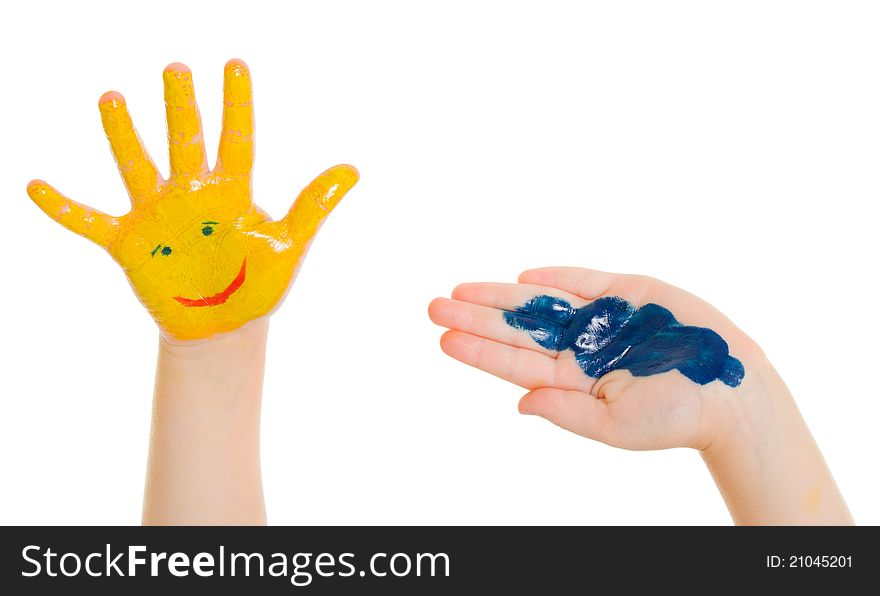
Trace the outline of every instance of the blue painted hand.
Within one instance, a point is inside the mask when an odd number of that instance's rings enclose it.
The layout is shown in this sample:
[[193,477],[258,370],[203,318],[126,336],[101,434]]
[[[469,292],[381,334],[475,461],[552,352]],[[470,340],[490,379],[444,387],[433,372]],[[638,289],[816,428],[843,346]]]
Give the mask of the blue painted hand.
[[441,347],[449,356],[528,389],[518,408],[523,413],[539,415],[577,433],[611,444],[632,449],[653,449],[685,446],[703,449],[739,420],[745,408],[763,407],[760,396],[777,375],[759,347],[718,310],[691,294],[650,277],[615,274],[576,268],[556,267],[526,271],[516,284],[472,283],[456,286],[450,299],[438,297],[428,310],[433,321],[449,329],[441,339]]

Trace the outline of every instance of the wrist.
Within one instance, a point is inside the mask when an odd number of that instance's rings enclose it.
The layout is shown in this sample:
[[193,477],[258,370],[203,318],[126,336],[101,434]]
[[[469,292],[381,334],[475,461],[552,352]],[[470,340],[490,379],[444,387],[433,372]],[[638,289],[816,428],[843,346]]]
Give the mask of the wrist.
[[765,360],[747,369],[747,374],[737,392],[719,397],[714,437],[699,450],[721,493],[735,522],[739,524],[852,524],[852,519],[835,483],[790,393],[779,375]]
[[268,317],[262,317],[249,322],[235,331],[204,340],[179,341],[161,335],[159,346],[159,365],[157,371],[157,386],[171,383],[176,391],[166,393],[166,397],[204,405],[230,406],[245,401],[259,401],[261,391],[268,329]]
[[713,404],[709,418],[710,430],[707,434],[708,438],[698,448],[705,460],[713,460],[726,457],[766,442],[767,438],[780,430],[780,426],[785,420],[799,417],[793,398],[779,375],[769,362],[760,354],[748,369],[741,386],[734,392],[724,391],[710,399]]
[[184,421],[188,424],[230,429],[239,432],[258,433],[268,325],[268,318],[264,317],[250,322],[233,332],[206,340],[179,342],[162,337],[160,341],[154,400],[154,410],[162,414],[165,422]]

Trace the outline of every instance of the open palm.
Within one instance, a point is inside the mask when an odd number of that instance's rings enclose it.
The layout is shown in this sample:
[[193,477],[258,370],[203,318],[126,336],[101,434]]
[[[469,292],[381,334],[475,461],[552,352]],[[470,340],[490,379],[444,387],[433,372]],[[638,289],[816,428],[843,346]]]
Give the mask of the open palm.
[[[731,408],[751,390],[754,375],[750,374],[764,359],[756,345],[716,309],[691,294],[651,278],[561,267],[530,270],[521,275],[517,284],[485,283],[462,284],[453,291],[452,299],[438,298],[430,304],[429,313],[434,322],[450,329],[441,339],[441,348],[452,357],[530,390],[519,403],[521,412],[541,416],[573,432],[613,445],[631,449],[657,449],[681,446],[703,448],[722,430]],[[591,377],[571,349],[554,349],[554,343],[544,341],[548,331],[542,328],[532,333],[515,324],[523,316],[527,325],[531,319],[520,312],[537,296],[578,309],[607,297],[617,297],[635,306],[660,305],[674,314],[683,329],[711,328],[702,332],[719,338],[729,362],[734,362],[738,377],[726,381],[701,379],[681,362],[674,367],[654,367],[660,372],[617,368]],[[662,346],[668,350],[686,346]]]
[[254,123],[250,72],[241,60],[231,60],[225,68],[223,125],[215,169],[209,170],[191,71],[179,62],[165,68],[164,79],[170,165],[170,177],[164,180],[143,145],[129,115],[123,96],[109,91],[99,101],[102,122],[131,201],[130,213],[114,217],[68,199],[40,179],[28,185],[28,194],[43,211],[64,226],[105,248],[124,270],[142,303],[169,337],[180,340],[200,339],[235,329],[249,321],[270,313],[281,302],[311,241],[323,220],[359,178],[353,166],[338,165],[321,174],[302,191],[285,217],[274,222],[251,199],[251,176],[254,158]]

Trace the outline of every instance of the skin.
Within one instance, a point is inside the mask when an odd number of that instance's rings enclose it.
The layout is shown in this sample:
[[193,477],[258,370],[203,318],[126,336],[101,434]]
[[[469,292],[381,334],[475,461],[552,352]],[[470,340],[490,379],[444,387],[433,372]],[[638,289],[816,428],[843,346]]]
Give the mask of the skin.
[[[614,274],[578,268],[555,267],[525,271],[516,284],[472,283],[456,286],[450,298],[437,298],[429,305],[429,314],[434,323],[449,329],[441,338],[441,349],[451,357],[529,390],[519,403],[520,413],[540,416],[569,431],[622,449],[647,450],[686,447],[699,450],[737,524],[852,524],[852,517],[822,456],[785,385],[757,344],[712,306],[685,291],[648,277]],[[653,303],[669,308],[682,324],[711,328],[729,343],[730,354],[742,361],[746,371],[742,383],[734,389],[717,380],[702,386],[691,381],[676,370],[637,378],[625,370],[616,370],[597,379],[587,376],[576,363],[572,350],[556,352],[540,347],[525,331],[512,328],[502,316],[538,294],[562,298],[578,308],[602,296],[618,296],[637,306]]]
[[143,523],[149,525],[264,524],[266,520],[260,468],[260,411],[268,322],[267,316],[246,324],[236,332],[203,342],[170,342],[160,337],[146,485],[143,507]]
[[269,314],[281,303],[322,221],[359,179],[354,167],[340,164],[319,175],[299,195],[285,217],[275,222],[251,200],[251,177],[254,158],[254,122],[250,72],[242,60],[231,60],[225,66],[223,124],[215,168],[209,169],[191,71],[181,63],[170,64],[163,73],[168,133],[170,176],[162,177],[134,129],[123,95],[110,90],[98,100],[102,123],[132,204],[129,213],[114,217],[72,200],[39,179],[31,182],[27,190],[33,202],[53,219],[105,249],[121,265],[138,297],[156,321],[161,331],[143,520],[147,523],[200,524],[265,523],[259,460],[259,415]]

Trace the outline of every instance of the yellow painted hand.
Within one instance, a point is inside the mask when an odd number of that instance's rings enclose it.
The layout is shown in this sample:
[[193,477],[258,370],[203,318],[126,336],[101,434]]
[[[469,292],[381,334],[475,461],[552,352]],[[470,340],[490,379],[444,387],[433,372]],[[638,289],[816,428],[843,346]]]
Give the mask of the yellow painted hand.
[[27,186],[30,197],[47,214],[67,228],[104,247],[123,268],[139,298],[167,336],[180,340],[200,339],[235,329],[247,322],[271,312],[283,298],[299,264],[322,221],[359,178],[355,167],[338,165],[322,173],[302,191],[283,220],[273,221],[251,201],[254,126],[250,74],[244,62],[232,59],[225,67],[223,123],[216,168],[209,170],[190,69],[179,63],[166,67],[164,77],[171,177],[163,179],[140,140],[120,94],[108,91],[98,102],[104,127],[133,206],[128,214],[116,218],[68,199],[44,182],[36,179]]

